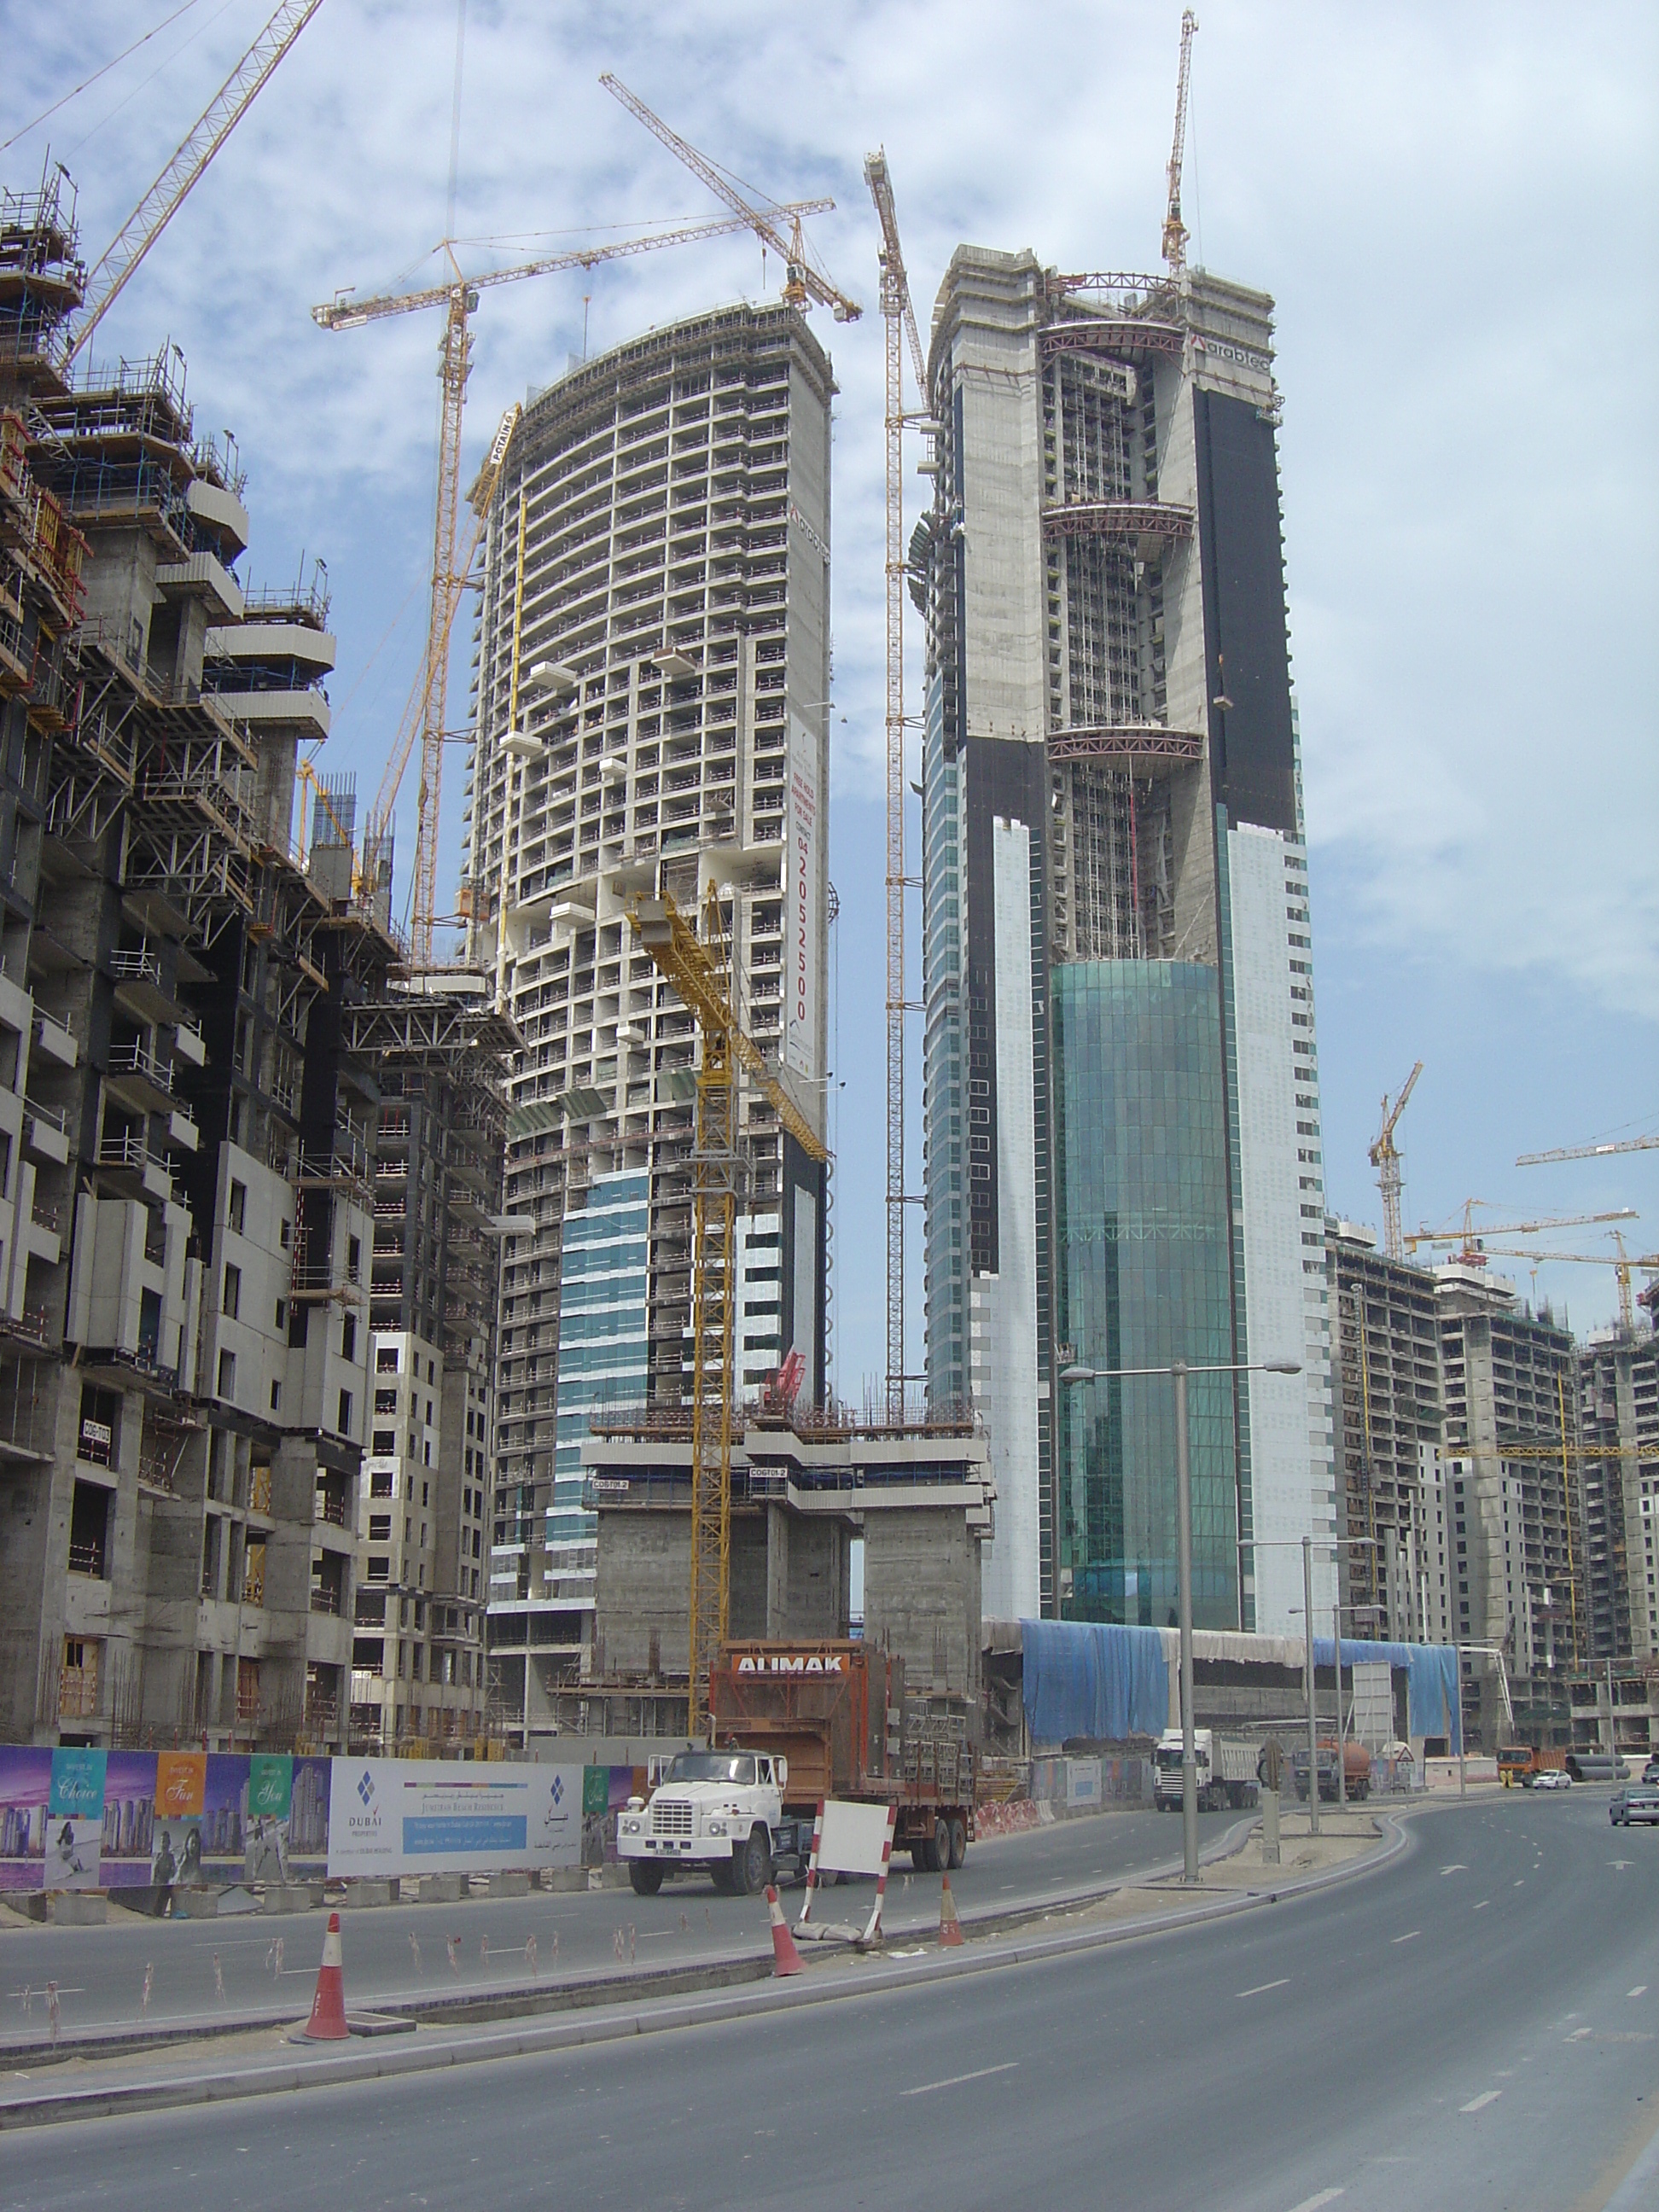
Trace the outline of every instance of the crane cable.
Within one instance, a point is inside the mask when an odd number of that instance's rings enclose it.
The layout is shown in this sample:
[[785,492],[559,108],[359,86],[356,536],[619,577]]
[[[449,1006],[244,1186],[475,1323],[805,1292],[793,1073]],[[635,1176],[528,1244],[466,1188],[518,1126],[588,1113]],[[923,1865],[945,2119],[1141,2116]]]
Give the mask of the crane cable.
[[95,83],[197,5],[198,0],[183,0],[183,4],[64,94],[31,120],[0,143],[0,153],[9,149]]

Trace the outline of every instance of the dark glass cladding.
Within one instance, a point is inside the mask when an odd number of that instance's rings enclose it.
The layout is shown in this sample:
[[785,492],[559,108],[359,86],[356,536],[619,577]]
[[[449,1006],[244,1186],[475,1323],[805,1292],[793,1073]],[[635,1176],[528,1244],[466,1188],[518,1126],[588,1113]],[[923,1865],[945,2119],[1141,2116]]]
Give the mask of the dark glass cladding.
[[1231,824],[1254,824],[1297,836],[1285,594],[1274,428],[1250,403],[1201,389],[1194,394],[1200,542],[1213,797],[1226,806]]

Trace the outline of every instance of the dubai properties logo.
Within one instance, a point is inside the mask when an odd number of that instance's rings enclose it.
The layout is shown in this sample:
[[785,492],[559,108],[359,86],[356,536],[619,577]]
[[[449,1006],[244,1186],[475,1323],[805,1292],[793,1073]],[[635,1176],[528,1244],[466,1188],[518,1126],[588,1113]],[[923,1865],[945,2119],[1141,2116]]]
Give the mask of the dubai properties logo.
[[552,1803],[556,1808],[562,1802],[563,1792],[562,1776],[556,1773],[550,1785],[550,1796]]
[[356,1786],[356,1792],[366,1811],[369,1807],[375,1794],[373,1778],[368,1770],[365,1768]]

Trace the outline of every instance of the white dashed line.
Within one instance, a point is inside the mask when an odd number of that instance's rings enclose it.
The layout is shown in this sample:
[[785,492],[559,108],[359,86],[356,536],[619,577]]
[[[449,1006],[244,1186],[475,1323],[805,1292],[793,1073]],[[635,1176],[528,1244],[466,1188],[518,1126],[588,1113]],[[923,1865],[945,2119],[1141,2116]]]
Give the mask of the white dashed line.
[[1574,2031],[1564,2039],[1570,2044],[1589,2037],[1594,2032],[1592,2027],[1586,2026]]
[[1460,2107],[1461,2112],[1466,2114],[1477,2112],[1500,2099],[1504,2092],[1493,2089],[1482,2093]]
[[1321,2212],[1322,2208],[1333,2203],[1345,2193],[1341,2187],[1331,2187],[1322,2191],[1308,2197],[1291,2209],[1291,2212]]
[[1630,1990],[1627,1993],[1627,1996],[1632,1999],[1638,1998],[1646,1993],[1647,1984],[1639,1984]]
[[1284,1978],[1266,1984],[1256,1985],[1235,1994],[1239,1999],[1267,1992],[1289,1985],[1289,1978]]
[[1001,2063],[927,2084],[913,2087],[899,2092],[903,2097],[913,2097],[970,2082],[1017,2069],[1020,2062],[1006,2062]]
[[1490,1903],[1490,1899],[1482,1899],[1472,1909],[1476,1911],[1486,1909]]
[[1421,1930],[1413,1930],[1390,1940],[1392,1944],[1396,1946],[1418,1938],[1421,1935]]

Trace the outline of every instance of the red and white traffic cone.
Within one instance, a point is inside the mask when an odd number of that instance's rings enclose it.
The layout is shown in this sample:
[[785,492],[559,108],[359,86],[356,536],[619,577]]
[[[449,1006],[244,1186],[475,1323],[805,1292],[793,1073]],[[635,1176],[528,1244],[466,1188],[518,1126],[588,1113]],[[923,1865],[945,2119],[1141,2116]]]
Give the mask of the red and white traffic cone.
[[303,2033],[307,2039],[319,2040],[346,2039],[350,2034],[344,2008],[342,1944],[338,1911],[330,1912],[310,2018]]
[[766,1891],[775,1956],[775,1978],[785,1978],[800,1973],[803,1970],[802,1962],[782,1913],[777,1889],[769,1884]]
[[941,1948],[961,1946],[964,1941],[947,1873],[943,1877],[940,1917],[938,1941]]

